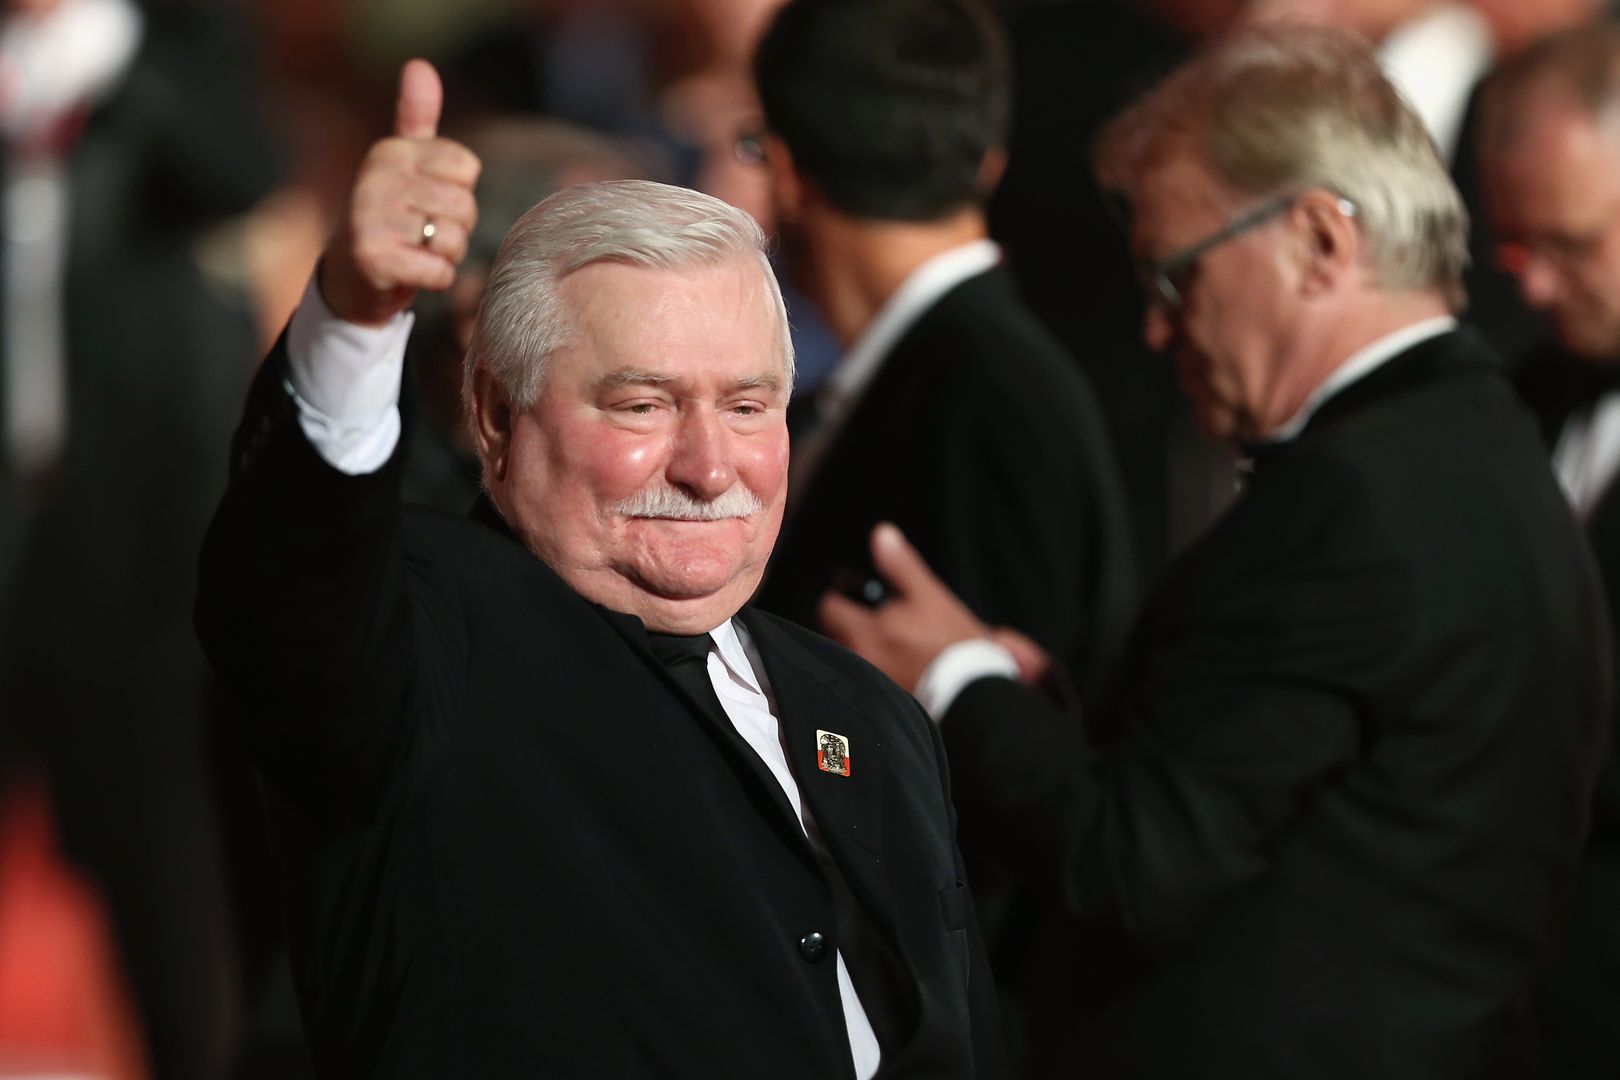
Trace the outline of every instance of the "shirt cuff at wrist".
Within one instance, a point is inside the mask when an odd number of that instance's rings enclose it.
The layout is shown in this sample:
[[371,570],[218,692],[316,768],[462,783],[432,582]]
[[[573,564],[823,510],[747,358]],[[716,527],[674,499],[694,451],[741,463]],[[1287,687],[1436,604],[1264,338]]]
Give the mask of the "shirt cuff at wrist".
[[323,459],[345,473],[358,474],[375,471],[391,457],[400,437],[399,397],[406,343],[415,320],[410,312],[399,313],[383,327],[366,327],[344,321],[327,307],[313,275],[288,327],[288,388],[297,407],[301,429]]
[[986,677],[1019,678],[1017,662],[1009,651],[985,637],[958,642],[944,649],[928,666],[919,680],[915,696],[936,723],[940,722],[959,694],[971,683]]

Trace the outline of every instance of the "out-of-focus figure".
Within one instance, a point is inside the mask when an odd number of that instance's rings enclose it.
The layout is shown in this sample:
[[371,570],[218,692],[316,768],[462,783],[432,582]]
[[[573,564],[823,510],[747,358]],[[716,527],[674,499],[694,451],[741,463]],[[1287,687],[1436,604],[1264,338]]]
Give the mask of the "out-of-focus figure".
[[[1140,960],[1125,976],[1075,955],[1070,974],[1097,1010],[1047,1015],[1040,1076],[1477,1080],[1534,1076],[1539,1052],[1531,1003],[1579,873],[1589,804],[1612,707],[1610,626],[1593,557],[1547,467],[1534,428],[1478,333],[1456,323],[1467,238],[1465,211],[1428,134],[1364,45],[1327,30],[1296,27],[1251,30],[1219,41],[1113,122],[1098,151],[1102,175],[1128,201],[1152,345],[1170,354],[1205,432],[1246,447],[1253,471],[1234,508],[1172,566],[1133,633],[1113,739],[1077,745],[1070,724],[1017,679],[996,677],[990,637],[891,530],[876,537],[875,554],[895,597],[875,610],[834,603],[823,610],[834,635],[919,692],[947,742],[955,798],[996,822],[1007,858],[1056,887],[1073,918],[1119,930]],[[974,663],[984,677],[931,692],[938,667]],[[1028,643],[1003,642],[1004,663],[1030,667]]]
[[[1611,611],[1620,611],[1620,369],[1620,129],[1620,28],[1606,24],[1578,29],[1534,45],[1499,71],[1488,88],[1479,148],[1492,230],[1502,244],[1501,261],[1515,271],[1526,302],[1550,321],[1558,341],[1526,358],[1516,375],[1519,387],[1541,422],[1555,470],[1597,553]],[[1545,982],[1540,1003],[1548,1076],[1554,1080],[1595,1080],[1620,1074],[1620,922],[1620,772],[1615,753],[1616,726],[1593,806],[1591,832],[1562,960]]]
[[253,365],[253,316],[245,296],[204,266],[199,253],[274,183],[278,167],[254,102],[254,55],[234,21],[208,5],[158,0],[61,0],[7,4],[0,27],[0,129],[4,138],[0,316],[0,523],[0,704],[23,755],[46,777],[63,849],[105,901],[156,1076],[199,1079],[219,1076],[232,1048],[237,992],[209,775],[201,755],[211,684],[190,627],[193,566],[210,508],[225,478],[211,462]]

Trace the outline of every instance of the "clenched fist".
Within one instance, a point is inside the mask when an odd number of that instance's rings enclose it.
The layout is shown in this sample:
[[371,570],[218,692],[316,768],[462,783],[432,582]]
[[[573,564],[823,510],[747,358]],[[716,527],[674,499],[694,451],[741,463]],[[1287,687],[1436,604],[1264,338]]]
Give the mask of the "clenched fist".
[[473,191],[481,166],[476,156],[463,145],[436,135],[443,102],[443,90],[437,71],[424,60],[412,59],[401,70],[394,135],[375,143],[360,166],[345,214],[322,259],[318,282],[325,302],[342,319],[364,325],[379,326],[409,306],[417,290],[445,291],[452,283],[478,215]]

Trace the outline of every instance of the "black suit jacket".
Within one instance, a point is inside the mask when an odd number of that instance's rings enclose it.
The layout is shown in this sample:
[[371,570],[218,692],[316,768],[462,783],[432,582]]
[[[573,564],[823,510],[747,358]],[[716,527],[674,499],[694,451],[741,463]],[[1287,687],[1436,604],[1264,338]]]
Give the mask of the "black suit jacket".
[[[1268,454],[1236,507],[1176,565],[1146,610],[1128,660],[1125,721],[1117,743],[1098,752],[1071,745],[1066,726],[1013,682],[985,678],[967,689],[942,722],[959,797],[998,815],[1009,850],[1058,888],[1076,917],[1121,926],[1142,954],[1142,968],[1101,994],[1102,1014],[1048,1016],[1041,1075],[1057,1075],[1086,1053],[1103,1076],[1473,1078],[1535,1074],[1527,996],[1573,882],[1609,703],[1609,627],[1589,551],[1548,471],[1533,427],[1475,335],[1459,331],[1422,343],[1329,400],[1298,439]],[[1071,982],[1081,987],[1098,973],[1081,956],[1070,960]]]
[[[1611,714],[1610,751],[1594,796],[1591,830],[1570,915],[1563,953],[1542,986],[1538,1004],[1548,1076],[1566,1080],[1597,1080],[1620,1075],[1620,1033],[1614,1021],[1620,1014],[1620,923],[1613,913],[1620,909],[1620,763],[1613,748],[1620,737],[1620,709]],[[1584,364],[1558,349],[1548,349],[1530,359],[1516,372],[1515,383],[1540,422],[1547,447],[1551,450],[1570,418],[1620,387],[1620,374],[1611,367]],[[1620,486],[1610,485],[1584,522],[1603,578],[1604,593],[1611,612],[1620,611]]]
[[895,344],[790,511],[757,604],[804,625],[816,626],[816,605],[843,570],[869,575],[869,533],[885,519],[898,525],[947,584],[985,621],[1017,627],[1066,660],[1088,698],[1096,690],[1133,613],[1135,579],[1125,505],[1111,449],[1094,398],[1069,358],[1019,301],[1009,275],[999,267],[968,279],[939,298]]
[[[853,1075],[832,956],[840,940],[830,882],[775,781],[726,720],[683,694],[649,652],[639,621],[586,603],[520,544],[492,523],[400,508],[398,457],[376,473],[352,478],[327,467],[302,436],[282,387],[279,349],[258,381],[238,438],[233,480],[205,545],[197,622],[210,655],[253,713],[247,735],[263,778],[282,869],[295,973],[308,1032],[323,1076],[755,1076],[823,1078]],[[789,761],[834,862],[899,964],[898,1036],[884,1047],[886,1076],[984,1076],[990,1048],[989,983],[956,850],[941,749],[934,728],[905,694],[850,654],[777,618],[744,612],[773,689]],[[816,729],[850,739],[851,776],[817,771]],[[829,946],[818,954],[801,940],[820,931]]]

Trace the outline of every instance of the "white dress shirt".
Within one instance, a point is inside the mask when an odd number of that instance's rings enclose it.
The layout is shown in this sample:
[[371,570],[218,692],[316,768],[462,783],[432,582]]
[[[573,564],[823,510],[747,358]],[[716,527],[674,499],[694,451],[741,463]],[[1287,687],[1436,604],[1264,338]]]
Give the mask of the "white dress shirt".
[[944,251],[916,267],[886,301],[840,361],[816,396],[817,428],[795,452],[790,466],[789,495],[796,499],[804,492],[811,476],[898,341],[941,297],[964,281],[999,265],[1003,252],[993,241],[981,239]]
[[[936,723],[940,721],[958,696],[971,683],[985,677],[1017,678],[1018,668],[1011,653],[988,639],[979,638],[958,642],[941,651],[925,669],[916,687],[916,697]],[[1306,402],[1290,419],[1273,431],[1266,442],[1281,443],[1296,438],[1316,412],[1332,397],[1418,343],[1454,329],[1458,321],[1448,315],[1419,321],[1376,340],[1341,362],[1308,398]]]
[[1594,403],[1590,409],[1578,412],[1567,421],[1559,435],[1553,460],[1555,474],[1580,519],[1586,521],[1597,504],[1620,475],[1620,392],[1610,392]]
[[[405,346],[414,318],[402,313],[381,328],[362,327],[342,321],[328,309],[313,279],[289,325],[287,389],[294,400],[301,429],[324,460],[351,476],[375,471],[390,459],[400,435],[399,397]],[[824,854],[825,847],[788,764],[774,701],[756,648],[743,627],[729,619],[708,633],[712,643],[706,670],[722,707],[742,738],[755,750],[782,788],[812,846]],[[870,1080],[880,1064],[880,1047],[842,956],[836,952],[836,975],[857,1080]]]

